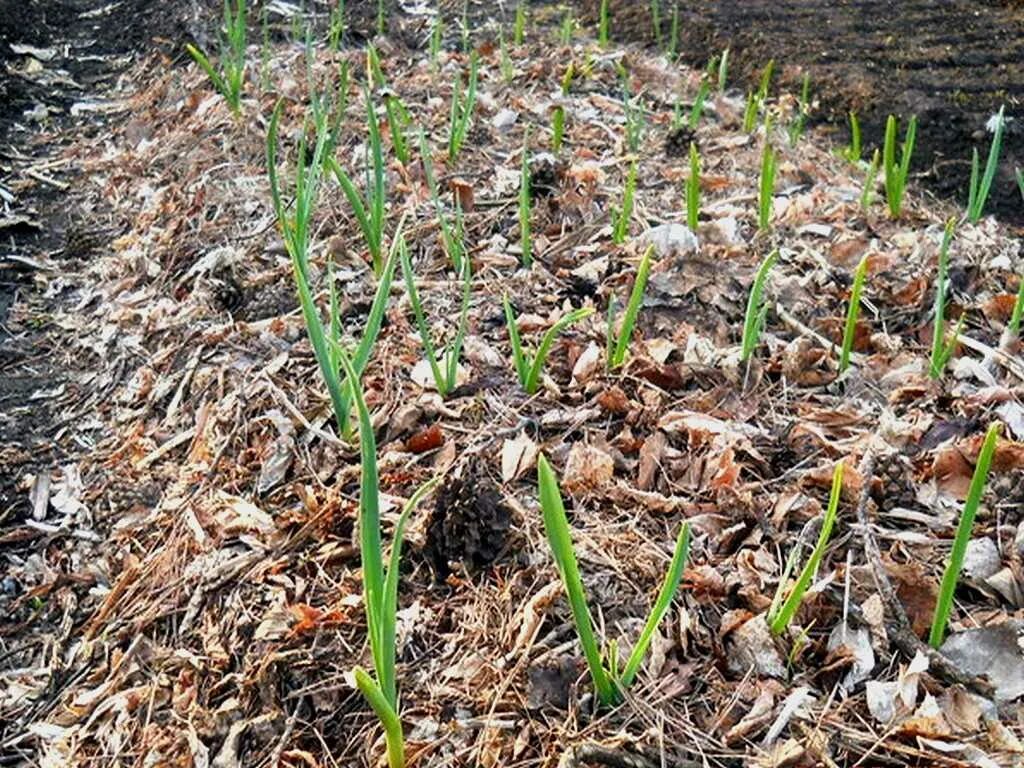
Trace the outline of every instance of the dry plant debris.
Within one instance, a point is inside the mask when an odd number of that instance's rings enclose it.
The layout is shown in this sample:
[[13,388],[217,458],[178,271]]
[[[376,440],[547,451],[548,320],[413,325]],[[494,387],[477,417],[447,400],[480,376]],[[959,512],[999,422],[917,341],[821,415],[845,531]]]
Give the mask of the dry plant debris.
[[[54,310],[71,355],[100,356],[105,394],[90,415],[104,435],[74,463],[21,480],[34,514],[5,524],[0,752],[39,765],[349,766],[382,764],[383,734],[346,674],[368,657],[357,534],[359,454],[339,436],[297,304],[289,261],[270,203],[264,151],[268,118],[280,100],[281,155],[290,169],[308,139],[310,90],[329,94],[347,64],[347,107],[335,132],[334,158],[358,187],[368,174],[365,96],[375,100],[386,156],[386,237],[402,217],[418,290],[440,348],[454,336],[463,297],[437,214],[458,217],[473,275],[462,355],[451,391],[436,392],[404,288],[396,279],[380,335],[362,379],[377,427],[384,528],[424,480],[446,477],[409,523],[397,613],[398,675],[410,766],[1013,765],[1024,755],[1020,623],[1024,600],[1024,367],[1017,338],[1005,334],[1023,266],[1018,236],[991,217],[960,224],[950,249],[946,318],[965,320],[944,376],[928,377],[936,259],[950,207],[908,188],[899,220],[889,218],[881,196],[862,210],[863,171],[811,130],[790,147],[783,122],[801,108],[796,94],[768,99],[775,120],[743,133],[743,90],[710,93],[696,129],[674,138],[671,106],[698,93],[702,75],[639,47],[599,47],[582,33],[559,46],[557,14],[536,10],[521,45],[481,19],[463,52],[452,14],[436,58],[427,50],[432,16],[396,12],[374,44],[382,76],[432,150],[440,207],[418,157],[399,163],[372,66],[353,35],[334,51],[316,33],[308,56],[291,5],[271,3],[274,36],[250,67],[238,119],[196,65],[148,57],[121,79],[125,119],[70,146],[66,157],[84,170],[80,197],[120,230],[72,276],[75,298]],[[543,526],[535,486],[540,452],[557,467],[593,619],[604,641],[635,639],[671,557],[675,532],[687,521],[693,538],[682,584],[623,703],[597,708]],[[335,291],[345,344],[359,339],[377,286],[364,236],[343,191],[325,177],[312,223],[309,274],[321,310]],[[1004,423],[943,648],[924,645],[953,532],[988,423]],[[785,596],[814,545],[837,465],[844,466],[839,519],[793,622],[777,637],[765,619],[776,595]],[[554,340],[535,394],[526,395],[516,376],[501,300],[507,292],[528,345],[577,308],[596,310]],[[624,306],[647,248],[653,260],[625,365],[606,370],[607,305]],[[452,89],[476,71],[475,107],[456,159],[445,161]],[[760,263],[778,251],[763,288],[759,343],[748,359],[741,349],[745,310]],[[848,370],[837,370],[854,270],[867,269]],[[522,267],[518,193],[528,132],[532,267]],[[770,228],[758,225],[759,174],[765,145],[774,146],[776,167]],[[695,233],[685,226],[689,142],[700,150],[700,221]],[[637,181],[624,243],[613,244],[614,217],[632,167]],[[550,153],[550,117],[556,105],[565,119],[561,150]]]

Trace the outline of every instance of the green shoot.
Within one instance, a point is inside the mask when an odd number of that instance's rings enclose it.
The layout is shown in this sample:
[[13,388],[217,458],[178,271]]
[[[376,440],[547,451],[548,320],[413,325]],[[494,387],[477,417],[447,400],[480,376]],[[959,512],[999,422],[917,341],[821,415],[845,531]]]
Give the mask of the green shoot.
[[947,627],[956,588],[962,568],[975,517],[983,495],[997,443],[1001,425],[997,422],[990,425],[979,454],[955,536],[950,558],[943,576],[929,637],[929,644],[937,650],[942,644]]
[[573,13],[572,8],[567,8],[561,22],[559,36],[560,43],[564,46],[571,45],[576,27],[576,22]]
[[795,146],[804,133],[809,112],[809,94],[810,84],[809,73],[805,73],[803,78],[801,92],[797,109],[797,113],[793,120],[788,127],[788,132],[789,142],[791,147]]
[[526,7],[525,2],[520,1],[517,5],[515,15],[513,41],[516,46],[523,45],[525,40],[526,20]]
[[345,353],[341,351],[339,359],[350,384],[349,388],[356,406],[359,424],[361,466],[359,516],[359,530],[364,602],[368,634],[376,681],[361,667],[354,667],[353,674],[356,685],[380,720],[384,729],[389,768],[404,768],[404,738],[400,721],[396,674],[396,658],[397,596],[401,554],[406,524],[413,510],[440,478],[435,478],[421,486],[406,503],[395,526],[391,551],[385,568],[381,530],[379,477],[376,456],[376,445],[371,418],[365,400],[357,371]]
[[439,357],[431,337],[416,285],[416,280],[404,238],[400,238],[398,246],[398,252],[402,267],[407,292],[428,363],[438,392],[442,397],[446,397],[456,386],[459,359],[466,332],[472,275],[468,256],[464,254],[462,262],[462,275],[463,285],[460,315],[455,336],[446,353]]
[[743,131],[751,134],[757,126],[757,120],[761,110],[766,104],[774,68],[774,60],[770,60],[763,70],[758,89],[752,94],[748,93],[743,119]]
[[207,75],[217,91],[224,97],[236,118],[240,116],[242,94],[246,65],[246,44],[247,12],[245,0],[236,0],[234,10],[229,0],[224,0],[223,13],[224,28],[221,39],[220,69],[215,68],[206,54],[191,44],[186,44],[186,50]]
[[571,311],[562,317],[545,332],[536,351],[532,356],[524,350],[519,332],[516,318],[506,292],[503,297],[503,306],[507,328],[513,352],[513,361],[518,378],[526,393],[530,395],[535,394],[539,386],[541,373],[547,357],[558,335],[567,328],[592,314],[593,308],[582,308]]
[[687,225],[692,232],[696,233],[699,221],[700,203],[700,157],[695,143],[691,142],[689,151],[690,171],[686,184]]
[[445,250],[456,272],[461,274],[465,249],[463,239],[461,209],[457,209],[456,214],[454,231],[446,216],[441,201],[434,173],[430,150],[427,144],[424,132],[420,128],[419,135],[419,149],[425,177],[432,199],[438,219]]
[[1015,168],[1015,177],[1023,200],[1024,198],[1024,171],[1020,168]]
[[670,36],[667,48],[667,54],[670,60],[675,60],[678,54],[679,32],[679,10],[678,5],[673,5],[672,19],[670,29]]
[[[332,7],[330,15],[328,39],[329,50],[333,53],[337,53],[345,30],[345,0],[338,0],[337,4]],[[263,3],[264,18],[266,18],[266,3]]]
[[[563,103],[558,103],[554,108],[552,116],[552,151],[557,154],[560,150],[563,142],[565,123],[565,107]],[[573,62],[570,62],[566,69],[561,81],[561,98],[564,100],[568,95],[572,82],[574,74]]]
[[842,152],[842,156],[850,162],[856,164],[860,162],[862,151],[862,141],[860,124],[855,112],[849,111],[850,137],[850,143]]
[[749,134],[753,132],[757,124],[759,105],[755,94],[748,92],[743,115],[742,128],[744,132]]
[[777,162],[777,155],[766,137],[762,158],[759,185],[758,208],[758,222],[760,231],[765,232],[770,228],[774,205],[774,191]]
[[748,361],[758,345],[766,320],[768,307],[764,295],[769,273],[777,260],[779,254],[778,250],[773,250],[764,260],[758,269],[749,295],[745,315],[741,351],[741,362]]
[[390,93],[385,96],[385,104],[389,130],[393,147],[396,156],[403,166],[408,166],[410,162],[410,151],[405,135],[405,128],[409,126],[411,121],[408,111],[398,97]]
[[599,21],[598,40],[600,48],[607,48],[609,44],[610,23],[609,8],[609,0],[601,0],[599,15]]
[[440,67],[439,60],[443,36],[443,17],[439,12],[435,17],[432,25],[430,38],[429,49],[432,71],[436,74]]
[[[645,250],[637,270],[637,274],[617,336],[614,330],[613,313],[614,300],[610,300],[607,335],[607,353],[606,364],[609,371],[615,370],[624,364],[635,326],[643,300],[643,296],[649,276],[654,249],[652,244]],[[610,341],[615,338],[614,348]]]
[[449,162],[454,163],[465,140],[475,106],[478,74],[477,59],[475,52],[470,55],[470,68],[468,85],[465,93],[462,92],[462,84],[461,75],[457,73],[453,88],[450,121],[448,152]]
[[468,12],[469,0],[463,0],[462,11],[460,22],[460,30],[461,46],[463,53],[469,53],[471,45],[471,35],[468,17]]
[[973,150],[968,207],[967,212],[969,221],[976,224],[980,219],[997,169],[1002,140],[1004,124],[1004,106],[1001,106],[994,122],[996,122],[984,172],[979,181],[980,164],[977,149]]
[[880,151],[876,148],[873,154],[871,163],[866,174],[863,190],[861,195],[860,204],[863,211],[867,213],[873,202],[876,180],[880,165]]
[[613,213],[614,224],[612,237],[613,243],[619,245],[625,242],[629,232],[632,215],[636,185],[637,164],[634,159],[630,165],[623,193],[622,207],[617,211]]
[[377,5],[377,34],[381,36],[385,34],[387,27],[386,0],[378,0]]
[[688,126],[691,131],[696,129],[703,112],[711,87],[708,78],[702,78],[688,117]]
[[545,531],[564,585],[580,641],[599,702],[606,707],[615,705],[634,680],[656,630],[669,608],[680,583],[688,554],[690,537],[688,524],[684,524],[677,538],[672,560],[650,614],[628,660],[620,673],[617,654],[613,643],[604,656],[600,650],[573,546],[571,534],[556,476],[545,456],[541,453],[538,457],[538,487]]
[[374,87],[381,88],[385,87],[386,80],[382,68],[379,55],[376,49],[372,44],[368,44],[367,49],[367,70]]
[[719,93],[725,90],[727,83],[729,59],[730,50],[726,47],[718,60],[717,71],[717,86]]
[[560,152],[564,137],[565,117],[565,109],[563,104],[557,104],[554,108],[552,114],[552,153],[557,154]]
[[[311,235],[311,222],[321,178],[324,154],[331,138],[323,123],[317,126],[317,139],[311,162],[307,163],[304,139],[299,148],[293,212],[287,211],[283,199],[277,169],[277,140],[281,106],[279,102],[272,116],[267,136],[267,166],[273,206],[292,264],[303,317],[319,368],[328,390],[340,435],[346,440],[351,440],[350,407],[350,387],[344,384],[339,368],[341,324],[333,279],[330,284],[331,309],[328,327],[324,325],[314,299],[314,292],[309,280],[309,255]],[[395,255],[393,251],[384,266],[362,336],[353,359],[354,368],[361,374],[368,362],[382,324],[395,265]],[[328,273],[333,278],[333,266],[328,264]]]
[[623,87],[623,108],[625,119],[625,133],[626,145],[631,153],[639,153],[644,127],[644,106],[638,99],[634,99],[630,91],[628,73],[619,63],[619,72]]
[[841,375],[849,366],[851,351],[855,336],[857,322],[859,317],[861,297],[868,267],[868,259],[866,255],[860,261],[854,273],[854,277],[844,330],[838,371]]
[[674,102],[673,109],[673,114],[670,131],[675,132],[679,130],[683,127],[682,106],[679,96],[677,95]]
[[515,68],[512,62],[505,39],[503,31],[499,28],[500,70],[504,81],[507,85],[515,79]]
[[939,253],[934,313],[933,341],[929,367],[929,376],[933,379],[940,378],[956,347],[959,335],[965,316],[961,316],[955,328],[952,340],[946,341],[947,331],[945,317],[945,307],[948,288],[948,253],[954,232],[955,219],[951,218],[946,225]]
[[660,11],[660,4],[659,0],[650,0],[650,8],[653,32],[655,37],[655,43],[658,49],[662,49],[662,37]]
[[1024,276],[1021,277],[1020,285],[1008,326],[1009,331],[1013,338],[1019,338],[1020,327],[1022,318],[1024,314]]
[[333,156],[328,156],[326,160],[327,166],[333,173],[353,210],[369,250],[374,273],[380,275],[383,265],[383,240],[385,204],[386,199],[385,174],[380,128],[369,90],[365,91],[365,100],[369,130],[370,158],[373,166],[367,169],[366,200],[362,199],[355,185]]
[[776,635],[780,635],[786,630],[796,613],[820,565],[837,516],[842,486],[843,470],[844,464],[840,461],[835,468],[828,506],[816,545],[788,597],[779,609],[768,616],[771,632]]
[[896,148],[897,122],[895,116],[890,115],[887,120],[883,151],[883,160],[885,189],[890,215],[893,219],[901,217],[903,197],[909,173],[909,166],[915,143],[917,121],[916,116],[912,116],[908,124],[901,150],[900,163],[896,163]]
[[770,618],[777,615],[782,605],[785,593],[785,589],[789,582],[792,573],[798,562],[800,553],[798,547],[793,547],[790,552],[787,558],[778,584],[767,612],[766,616]]
[[759,105],[764,105],[767,100],[774,71],[775,62],[772,58],[767,64],[763,70],[756,95],[757,101]]
[[530,221],[531,207],[531,197],[530,172],[528,150],[529,133],[528,128],[525,134],[522,152],[518,207],[520,238],[521,262],[522,266],[528,269],[532,267],[532,242]]

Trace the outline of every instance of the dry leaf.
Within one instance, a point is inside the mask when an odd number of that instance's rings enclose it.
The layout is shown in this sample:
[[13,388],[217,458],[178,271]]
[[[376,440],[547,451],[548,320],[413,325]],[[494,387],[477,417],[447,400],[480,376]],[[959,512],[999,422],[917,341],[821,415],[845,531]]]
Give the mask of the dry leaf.
[[603,451],[591,445],[581,443],[577,443],[572,446],[567,460],[562,484],[563,488],[571,493],[581,493],[601,488],[611,481],[614,473],[614,463],[611,457]]
[[514,438],[503,440],[501,455],[501,468],[503,482],[509,482],[516,479],[529,469],[534,466],[538,452],[538,448],[535,442],[524,432],[520,432]]

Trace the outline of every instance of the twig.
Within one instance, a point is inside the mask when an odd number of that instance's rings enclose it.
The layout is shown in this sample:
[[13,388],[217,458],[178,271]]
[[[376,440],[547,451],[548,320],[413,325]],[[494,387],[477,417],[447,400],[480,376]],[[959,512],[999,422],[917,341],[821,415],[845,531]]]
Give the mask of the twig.
[[[776,313],[781,320],[794,331],[811,338],[824,348],[830,351],[836,351],[838,346],[828,339],[806,325],[793,315],[786,310],[780,303],[775,303],[775,309]],[[851,352],[850,357],[851,362],[861,366],[866,361],[866,356],[860,353]]]

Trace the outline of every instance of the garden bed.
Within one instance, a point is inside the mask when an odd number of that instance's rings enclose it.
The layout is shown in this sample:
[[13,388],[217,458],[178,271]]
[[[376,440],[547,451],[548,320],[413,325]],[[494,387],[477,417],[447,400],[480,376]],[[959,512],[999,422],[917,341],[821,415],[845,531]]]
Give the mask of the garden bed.
[[[384,150],[384,256],[402,228],[432,341],[441,348],[457,335],[464,288],[440,223],[460,221],[472,274],[458,374],[443,398],[430,371],[400,265],[362,382],[376,437],[385,544],[391,541],[402,505],[424,481],[440,482],[410,516],[397,596],[397,672],[408,761],[412,766],[1011,765],[1021,752],[1019,619],[1024,465],[1020,343],[1006,332],[1024,266],[1016,233],[996,216],[956,224],[944,316],[963,325],[949,365],[930,377],[937,261],[946,221],[963,213],[911,183],[899,217],[890,216],[879,176],[865,205],[865,162],[851,162],[824,133],[792,131],[800,101],[776,83],[748,132],[743,68],[710,93],[692,131],[682,126],[704,74],[617,34],[601,48],[590,25],[563,42],[558,9],[535,7],[517,43],[511,13],[501,24],[473,14],[466,51],[453,8],[432,52],[433,15],[414,8],[388,16],[378,37],[374,4],[349,3],[354,25],[333,49],[327,12],[296,18],[286,5],[249,24],[248,72],[237,116],[180,48],[132,57],[106,95],[119,108],[100,123],[65,134],[58,157],[78,174],[65,203],[101,233],[84,252],[29,242],[35,298],[13,302],[5,326],[19,344],[50,349],[20,398],[12,445],[42,430],[61,466],[38,460],[14,464],[0,532],[5,548],[1,756],[11,764],[383,765],[382,727],[351,681],[355,664],[371,668],[358,523],[364,501],[357,443],[342,439],[296,294],[295,273],[267,183],[267,131],[280,104],[277,165],[288,206],[298,165],[317,145],[309,91],[336,106],[342,68],[349,74],[332,153],[361,195],[373,177],[365,98],[374,103]],[[537,460],[542,453],[557,471],[584,586],[600,637],[626,657],[658,593],[682,525],[690,526],[689,561],[636,680],[616,706],[598,706],[538,502]],[[369,319],[379,278],[351,202],[328,173],[315,203],[305,274],[321,314],[335,298],[344,348],[353,349]],[[953,537],[988,424],[1002,426],[942,654],[925,644]],[[789,626],[773,634],[767,616],[813,548],[838,465],[844,473],[836,525],[811,588]],[[507,295],[528,350],[574,308],[594,310],[556,336],[536,391],[528,395],[515,371],[502,298]],[[622,316],[646,254],[652,265],[623,367],[606,368],[607,310],[613,300]],[[759,267],[772,252],[763,329],[748,360],[741,351],[749,297]],[[449,151],[452,93],[464,93],[476,61],[478,87],[462,149]],[[849,369],[837,368],[857,264],[868,269]],[[693,231],[686,228],[690,141],[699,155],[700,207]],[[764,227],[758,192],[767,143],[775,148],[777,169]],[[407,109],[408,163],[385,113],[388,92]],[[525,144],[532,264],[524,265],[522,218]],[[417,138],[421,127],[441,195],[434,200]],[[565,112],[564,146],[551,147],[555,108]],[[373,37],[385,88],[376,83],[365,40]],[[621,217],[631,172],[637,181],[631,216]],[[24,355],[4,369],[33,372]],[[811,114],[829,94],[815,86]]]

